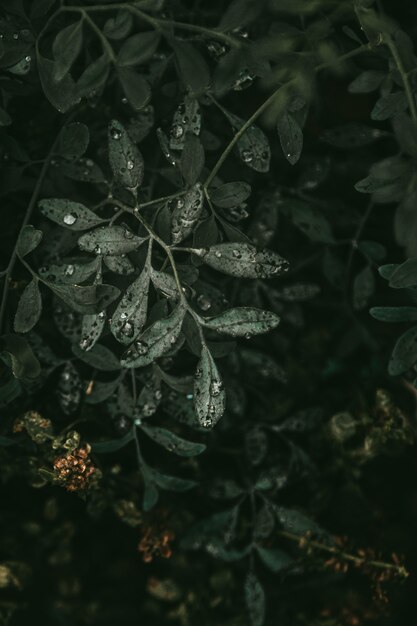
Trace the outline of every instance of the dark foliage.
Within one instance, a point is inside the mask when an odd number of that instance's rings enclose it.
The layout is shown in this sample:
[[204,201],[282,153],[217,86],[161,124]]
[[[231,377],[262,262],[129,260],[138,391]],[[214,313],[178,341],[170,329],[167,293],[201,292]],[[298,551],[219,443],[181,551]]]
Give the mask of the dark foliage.
[[417,59],[413,45],[417,32],[417,8],[411,0],[401,5],[370,0],[212,0],[140,0],[133,2],[46,0],[0,0],[1,248],[2,265],[0,402],[1,406],[0,625],[72,625],[335,626],[414,624],[415,617],[416,521],[417,275]]

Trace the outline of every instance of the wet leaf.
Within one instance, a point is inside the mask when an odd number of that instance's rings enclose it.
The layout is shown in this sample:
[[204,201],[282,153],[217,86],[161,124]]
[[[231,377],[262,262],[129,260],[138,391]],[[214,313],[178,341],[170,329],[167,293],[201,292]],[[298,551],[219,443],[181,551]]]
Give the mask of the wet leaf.
[[96,254],[111,255],[120,255],[132,252],[140,247],[145,240],[132,233],[128,228],[116,225],[99,228],[83,235],[79,238],[78,243],[81,250],[88,252],[92,252]]
[[172,240],[174,245],[179,243],[191,233],[201,214],[203,206],[203,189],[201,184],[197,183],[194,187],[187,191],[184,195],[179,197],[172,214]]
[[148,302],[148,297],[150,281],[150,268],[146,265],[139,276],[126,290],[124,294],[112,316],[110,327],[112,334],[124,345],[132,343],[137,336],[142,330],[147,318]]
[[204,263],[217,270],[231,276],[246,278],[270,278],[275,277],[287,271],[288,267],[288,262],[276,253],[268,250],[258,250],[254,245],[243,243],[223,243],[204,249],[194,249],[193,253],[203,259]]
[[113,120],[110,124],[108,133],[109,149],[109,158],[111,167],[116,181],[122,185],[130,189],[135,189],[142,184],[144,170],[144,165],[143,158],[139,150],[130,138],[127,132],[122,125],[117,121]]
[[38,322],[42,311],[42,301],[37,278],[33,278],[25,288],[20,297],[14,320],[14,331],[20,333],[25,333],[31,330]]
[[40,201],[39,205],[41,213],[57,224],[71,230],[78,231],[86,230],[106,221],[96,215],[89,209],[80,203],[64,199],[51,198]]
[[207,346],[203,345],[201,350],[201,354],[195,374],[194,389],[194,403],[197,416],[200,424],[205,428],[211,428],[217,423],[224,413],[226,398],[222,380],[214,360]]
[[183,457],[192,457],[200,454],[205,451],[206,446],[203,444],[191,442],[184,439],[164,428],[147,426],[142,425],[141,428],[151,439],[171,452]]
[[244,337],[248,338],[254,335],[269,332],[278,326],[280,319],[275,313],[270,312],[259,309],[247,307],[241,307],[230,309],[215,317],[203,321],[205,326],[218,332],[228,334],[237,337]]

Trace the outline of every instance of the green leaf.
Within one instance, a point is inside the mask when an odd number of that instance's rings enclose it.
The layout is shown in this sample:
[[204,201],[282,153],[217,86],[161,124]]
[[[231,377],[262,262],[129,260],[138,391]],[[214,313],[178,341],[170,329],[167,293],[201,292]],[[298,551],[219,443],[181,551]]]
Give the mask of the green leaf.
[[329,222],[323,214],[317,209],[311,207],[305,203],[300,201],[291,202],[289,205],[290,216],[295,226],[301,230],[309,239],[315,242],[330,243],[334,241]]
[[155,505],[159,499],[159,495],[158,490],[152,480],[148,468],[142,467],[142,475],[144,482],[143,508],[145,512],[150,511]]
[[42,267],[38,271],[40,277],[48,282],[55,282],[76,285],[84,282],[93,275],[96,275],[99,270],[100,262],[99,264],[100,259],[98,257],[89,262],[84,259],[69,260],[67,264],[63,265],[53,265]]
[[148,306],[148,298],[150,279],[150,274],[149,267],[146,265],[140,275],[126,290],[124,294],[112,316],[110,327],[112,334],[123,344],[130,344],[137,336],[141,331],[146,322]]
[[268,549],[257,545],[256,549],[261,559],[265,566],[273,572],[276,573],[286,568],[291,564],[292,564],[293,560],[288,554],[278,549]]
[[80,347],[86,351],[91,349],[97,342],[101,335],[106,323],[106,315],[105,311],[101,311],[100,313],[91,315],[84,315],[82,321],[81,332]]
[[[269,171],[271,155],[270,145],[267,136],[258,126],[251,125],[238,140],[236,145],[238,154],[243,162],[252,169],[260,173],[265,173]],[[235,131],[239,131],[245,123],[243,119],[225,111],[226,115],[233,127]]]
[[123,126],[118,122],[114,120],[109,125],[108,139],[109,143],[109,158],[111,167],[114,175],[117,182],[129,189],[135,189],[142,183],[144,170],[144,164],[142,155],[130,138]]
[[390,287],[397,288],[406,288],[413,287],[417,285],[417,258],[409,258],[403,264],[397,265],[392,273],[389,277],[389,283]]
[[265,616],[265,593],[261,584],[256,576],[253,572],[249,572],[246,577],[244,590],[245,592],[245,599],[250,619],[251,626],[261,626],[264,624]]
[[120,369],[120,364],[118,359],[111,350],[104,346],[99,344],[94,345],[89,351],[82,349],[78,344],[73,344],[72,349],[75,356],[92,367],[100,371],[115,371]]
[[120,10],[115,17],[112,17],[107,20],[104,25],[103,30],[104,35],[108,38],[116,40],[124,39],[129,33],[132,27],[133,22],[133,18],[131,13],[126,10]]
[[124,275],[129,275],[135,271],[135,267],[127,256],[116,256],[108,255],[103,257],[103,260],[107,268],[111,271],[117,274]]
[[121,379],[119,377],[114,380],[107,382],[95,381],[92,390],[90,394],[86,396],[86,403],[91,404],[98,404],[106,400],[111,397],[116,390],[120,384]]
[[7,334],[0,337],[0,352],[4,352],[10,356],[13,375],[18,379],[25,380],[33,380],[39,377],[41,370],[39,362],[35,356],[26,338],[13,334]]
[[162,489],[170,491],[181,492],[187,491],[192,488],[194,488],[197,484],[195,481],[183,479],[178,477],[163,474],[156,470],[152,468],[148,468],[152,480],[156,485]]
[[317,523],[306,515],[294,509],[291,509],[276,505],[273,508],[278,520],[284,529],[294,534],[300,535],[304,535],[308,532],[322,535],[324,532]]
[[171,452],[183,457],[192,457],[200,454],[205,450],[206,446],[203,444],[187,441],[168,430],[164,428],[146,426],[142,425],[141,428],[151,439]]
[[189,88],[194,95],[198,96],[203,94],[207,88],[210,82],[210,70],[205,60],[196,48],[188,42],[170,37],[169,42],[174,52],[179,73],[185,86]]
[[148,328],[144,332],[127,351],[121,361],[122,366],[127,368],[138,367],[144,367],[171,350],[178,339],[180,335],[185,313],[184,307],[180,303],[173,311],[169,317],[157,321]]
[[133,440],[134,437],[133,430],[129,430],[123,437],[116,439],[100,442],[96,442],[92,443],[92,448],[95,454],[112,453],[118,451],[124,447]]
[[50,289],[66,303],[70,308],[79,313],[86,314],[94,314],[99,313],[112,303],[120,294],[120,290],[114,286],[108,285],[93,285],[89,286],[69,285],[56,285],[52,283],[48,283]]
[[289,162],[292,165],[296,164],[301,155],[303,144],[303,132],[294,116],[287,112],[279,118],[277,122],[277,129],[279,136],[282,149],[285,157]]
[[134,35],[125,40],[119,51],[117,58],[117,65],[120,67],[138,65],[146,63],[154,54],[158,47],[160,40],[160,33],[154,30],[146,32],[142,32]]
[[176,282],[173,276],[164,272],[159,272],[153,269],[152,270],[151,275],[151,279],[153,284],[156,289],[160,291],[163,295],[169,299],[178,300],[179,294]]
[[243,243],[223,243],[204,249],[194,249],[193,253],[203,259],[204,263],[219,271],[232,276],[247,278],[270,278],[275,277],[288,270],[288,262],[276,253],[268,250],[258,250],[254,245]]
[[182,150],[184,147],[185,139],[189,133],[199,136],[201,128],[201,118],[200,107],[197,99],[187,94],[184,97],[184,101],[179,105],[175,112],[170,130],[169,147],[173,150]]
[[174,245],[179,243],[191,233],[201,214],[204,198],[202,184],[198,183],[177,200],[172,216],[172,240]]
[[61,160],[57,162],[57,166],[59,166],[60,173],[74,180],[83,182],[96,183],[101,183],[106,181],[103,173],[99,166],[95,162],[90,159],[81,158],[76,161]]
[[39,207],[43,215],[59,225],[74,231],[79,231],[86,230],[106,221],[100,218],[83,204],[65,199],[52,198],[39,201]]
[[248,338],[254,335],[260,334],[271,331],[279,325],[280,318],[274,313],[255,308],[247,307],[240,307],[227,310],[217,316],[204,321],[204,326],[220,333],[225,333],[235,337],[244,337]]
[[37,278],[33,278],[29,284],[25,288],[20,298],[14,320],[14,331],[20,333],[25,333],[30,331],[38,322],[42,311],[42,301]]
[[25,225],[22,229],[19,235],[17,246],[17,252],[20,258],[24,257],[35,249],[40,244],[43,235],[42,231],[36,229],[31,225]]
[[80,97],[77,91],[75,83],[69,74],[66,74],[61,80],[57,82],[54,76],[55,64],[50,60],[37,54],[37,65],[42,86],[46,96],[52,105],[61,113],[65,113],[75,105],[80,102]]
[[386,120],[406,110],[407,106],[407,100],[404,91],[399,91],[397,92],[385,95],[378,99],[374,107],[371,112],[371,119],[376,120]]
[[215,205],[222,208],[234,208],[247,200],[251,193],[251,188],[249,184],[244,182],[228,182],[214,189],[209,189],[210,198]]
[[58,82],[68,73],[81,50],[83,36],[82,31],[82,20],[79,21],[66,27],[57,34],[53,43],[52,48],[55,61],[54,68],[54,80]]
[[89,131],[87,125],[77,122],[66,125],[63,129],[60,134],[57,150],[57,154],[58,154],[67,158],[77,158],[82,156],[87,149],[89,142]]
[[417,361],[417,326],[414,326],[401,335],[398,339],[393,350],[389,363],[388,368],[389,373],[394,376],[400,375],[410,369]]
[[321,135],[322,140],[332,146],[339,148],[353,149],[369,145],[378,139],[387,135],[387,132],[361,124],[351,123],[325,130]]
[[79,78],[76,84],[76,92],[79,97],[93,98],[104,89],[110,69],[110,63],[108,55],[105,53],[89,65],[86,68]]
[[367,306],[375,290],[375,281],[374,274],[371,267],[367,266],[359,272],[355,277],[353,284],[353,305],[356,310],[362,310]]
[[201,426],[205,428],[211,428],[217,423],[224,413],[226,400],[225,392],[223,387],[223,383],[215,362],[207,346],[208,345],[202,345],[201,354],[195,374],[194,387],[194,404],[198,420]]
[[405,307],[374,307],[370,309],[371,316],[380,321],[397,323],[404,322],[412,322],[417,321],[417,308],[404,306]]
[[81,250],[97,254],[108,255],[119,255],[126,254],[138,249],[145,240],[131,232],[129,229],[123,226],[113,225],[115,226],[104,226],[89,232],[81,236],[78,241],[79,246]]
[[219,29],[226,31],[232,31],[235,29],[241,29],[255,20],[262,12],[265,9],[264,2],[256,0],[233,0],[225,9],[219,24]]
[[192,133],[187,133],[185,142],[180,162],[181,172],[186,183],[191,186],[195,184],[200,177],[204,167],[205,157],[204,149],[198,137]]
[[379,88],[386,75],[384,72],[377,70],[366,70],[358,75],[350,84],[348,88],[350,93],[369,93],[374,91]]
[[118,77],[126,97],[129,103],[135,111],[139,111],[145,107],[149,102],[151,98],[151,90],[149,84],[144,77],[134,70],[127,68],[118,68]]

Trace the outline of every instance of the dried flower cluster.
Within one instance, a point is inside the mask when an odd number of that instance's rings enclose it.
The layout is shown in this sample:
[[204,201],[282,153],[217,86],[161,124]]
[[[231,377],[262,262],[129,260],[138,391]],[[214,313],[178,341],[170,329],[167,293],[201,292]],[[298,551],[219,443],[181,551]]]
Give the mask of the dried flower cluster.
[[64,486],[69,491],[81,491],[87,489],[91,482],[91,478],[96,469],[92,461],[89,456],[91,448],[87,443],[82,446],[77,448],[70,452],[67,452],[55,458],[53,463],[56,480]]

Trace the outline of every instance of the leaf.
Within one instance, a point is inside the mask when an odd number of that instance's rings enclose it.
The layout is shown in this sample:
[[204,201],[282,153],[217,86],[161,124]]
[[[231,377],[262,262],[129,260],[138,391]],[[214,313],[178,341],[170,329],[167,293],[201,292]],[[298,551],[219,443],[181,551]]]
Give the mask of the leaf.
[[112,396],[115,391],[120,384],[121,379],[119,377],[114,380],[109,382],[94,381],[91,393],[86,396],[86,403],[91,404],[97,404],[102,402],[106,400]]
[[151,90],[149,84],[145,78],[136,71],[128,68],[118,68],[117,74],[125,95],[129,103],[135,111],[139,111],[145,107],[149,102],[151,98]]
[[126,290],[124,294],[112,316],[110,327],[112,334],[123,344],[130,344],[137,336],[141,331],[146,322],[148,306],[148,296],[150,280],[150,274],[149,267],[146,265],[140,275]]
[[112,39],[117,40],[124,39],[129,33],[131,29],[133,23],[133,19],[132,14],[127,11],[120,10],[115,17],[109,18],[105,23],[103,28],[103,32],[106,37]]
[[226,398],[222,381],[215,362],[207,346],[208,345],[202,345],[201,354],[195,374],[194,387],[194,404],[198,420],[201,426],[205,428],[211,428],[217,423],[224,413]]
[[85,152],[89,143],[89,131],[87,125],[77,122],[66,125],[60,133],[57,153],[58,154],[67,158],[77,158],[82,156]]
[[191,186],[195,184],[200,177],[204,167],[205,157],[204,149],[198,137],[192,133],[187,133],[185,142],[180,162],[181,172],[186,183]]
[[55,79],[54,74],[55,64],[50,60],[37,54],[37,65],[42,86],[46,96],[52,105],[61,113],[65,113],[75,105],[80,102],[80,97],[78,94],[75,83],[68,73],[58,83]]
[[380,121],[388,119],[406,110],[407,106],[407,100],[403,91],[399,91],[397,92],[385,95],[378,99],[371,112],[371,119]]
[[115,371],[120,369],[120,364],[118,359],[111,350],[104,346],[99,344],[94,345],[89,351],[86,351],[76,344],[73,344],[72,349],[75,356],[92,367],[100,371]]
[[118,122],[114,120],[109,125],[108,139],[109,143],[109,158],[111,167],[116,180],[118,182],[129,189],[135,189],[142,183],[144,170],[144,164],[142,155],[130,138],[123,126]]
[[24,257],[31,252],[38,246],[42,239],[43,234],[42,231],[36,229],[31,225],[25,225],[22,229],[19,235],[17,246],[17,252],[20,258]]
[[259,465],[266,456],[268,449],[268,442],[266,434],[260,427],[253,427],[245,434],[245,451],[248,458],[252,465]]
[[76,161],[60,160],[57,164],[61,173],[71,179],[83,182],[96,183],[101,183],[106,181],[103,173],[99,166],[95,162],[90,159],[81,158]]
[[7,334],[0,337],[0,352],[5,352],[10,356],[13,375],[18,379],[25,380],[33,380],[39,377],[41,370],[40,364],[33,352],[26,338],[13,334]]
[[39,19],[49,11],[55,3],[56,0],[37,0],[31,4],[31,8],[30,15],[33,20]]
[[219,24],[219,28],[224,31],[232,31],[235,29],[241,29],[252,22],[261,14],[265,7],[265,3],[263,1],[253,0],[234,0],[226,7]]
[[166,429],[158,427],[151,427],[142,425],[141,428],[151,439],[171,452],[183,457],[192,457],[201,454],[207,447],[203,444],[187,441]]
[[245,592],[245,599],[250,619],[251,626],[261,626],[264,624],[265,616],[265,593],[258,579],[253,572],[249,572],[246,577],[244,590]]
[[285,157],[289,162],[292,165],[296,164],[301,155],[303,144],[303,135],[302,130],[294,116],[287,112],[279,118],[277,122],[277,129],[279,136],[282,149]]
[[321,135],[322,140],[332,146],[339,148],[353,149],[369,145],[379,138],[386,136],[385,131],[367,126],[362,124],[352,123],[325,130]]
[[157,321],[144,331],[144,332],[127,351],[121,361],[122,366],[127,368],[138,367],[144,367],[163,355],[170,350],[179,338],[185,313],[184,307],[181,303],[173,311],[169,317]]
[[120,290],[112,285],[93,285],[89,286],[69,285],[56,285],[52,283],[47,283],[50,289],[66,303],[70,308],[79,313],[86,314],[94,314],[99,313],[112,303],[120,294]]
[[[238,154],[243,162],[252,169],[260,173],[265,173],[269,171],[271,154],[270,145],[268,139],[263,131],[258,126],[251,125],[238,140],[236,145]],[[245,123],[243,119],[230,113],[225,111],[225,113],[235,131],[239,131]]]
[[270,278],[275,277],[288,270],[288,262],[276,253],[268,250],[258,250],[254,245],[243,243],[223,243],[203,249],[193,249],[193,253],[203,259],[204,263],[217,270],[231,276],[246,278]]
[[43,215],[59,225],[74,231],[79,231],[86,230],[104,222],[105,220],[101,219],[81,203],[71,201],[66,199],[51,198],[45,199],[39,202],[39,207]]
[[353,284],[353,305],[356,310],[362,310],[367,306],[375,290],[375,281],[373,272],[371,267],[367,266],[359,272],[355,277]]
[[177,244],[187,237],[192,231],[201,214],[204,199],[202,183],[198,183],[177,200],[172,216],[172,240],[174,245]]
[[387,322],[397,323],[404,322],[412,322],[417,321],[417,307],[410,307],[404,306],[402,307],[374,307],[370,309],[371,316],[380,321]]
[[389,283],[390,287],[397,288],[404,288],[413,287],[417,285],[417,258],[410,258],[403,263],[398,266],[396,266],[393,272],[389,277]]
[[123,226],[115,225],[111,226],[104,226],[82,235],[78,240],[78,244],[81,250],[97,254],[110,255],[119,255],[126,254],[138,249],[146,239],[139,237]]
[[155,484],[162,489],[171,491],[180,492],[188,491],[189,489],[194,488],[197,484],[195,481],[183,479],[175,476],[172,476],[160,473],[160,472],[154,469],[149,468],[149,472],[152,479]]
[[158,47],[160,40],[160,34],[155,30],[146,32],[142,32],[134,35],[125,40],[120,49],[117,58],[117,66],[122,67],[143,64],[151,59]]
[[294,534],[300,535],[304,535],[309,532],[317,534],[327,534],[318,525],[315,521],[311,519],[306,515],[294,509],[290,509],[282,506],[274,505],[273,508],[278,520],[284,529]]
[[297,201],[289,203],[290,216],[295,226],[301,230],[311,240],[315,242],[330,243],[334,241],[329,222],[323,214],[318,209],[314,209],[305,203]]
[[204,321],[204,326],[220,333],[225,333],[235,337],[244,337],[248,338],[254,335],[260,334],[271,331],[278,326],[280,319],[275,313],[270,312],[259,309],[247,307],[241,307],[228,310],[217,316]]
[[105,326],[106,320],[106,315],[105,311],[101,311],[100,313],[91,315],[84,315],[82,320],[81,333],[80,346],[82,350],[86,351],[90,350],[96,343],[100,337]]
[[181,150],[184,148],[185,140],[189,133],[199,136],[201,128],[201,116],[200,107],[197,99],[187,94],[184,96],[184,100],[178,107],[174,115],[170,131],[169,146],[172,150]]
[[248,183],[237,181],[239,182],[232,182],[226,183],[214,189],[210,189],[209,192],[210,198],[215,205],[222,208],[232,208],[237,206],[246,201],[249,197],[251,193],[251,187]]
[[417,326],[414,326],[401,335],[398,339],[395,345],[389,362],[388,369],[389,373],[394,376],[400,375],[410,369],[417,361]]
[[350,84],[347,90],[351,93],[369,93],[375,91],[380,86],[386,75],[384,72],[376,70],[366,70],[358,75]]
[[278,549],[267,549],[257,545],[256,549],[261,559],[265,566],[273,572],[276,573],[288,567],[294,560],[286,553]]
[[64,28],[57,34],[53,43],[52,48],[55,61],[53,74],[55,81],[60,81],[69,71],[75,60],[80,52],[82,44],[82,20],[81,20]]
[[88,65],[77,81],[76,86],[76,91],[79,97],[93,98],[103,90],[107,80],[110,69],[110,63],[108,55],[105,52],[104,54]]
[[14,331],[20,333],[25,333],[30,331],[38,322],[42,311],[42,301],[37,278],[33,278],[29,284],[25,288],[21,295],[14,320]]
[[133,430],[129,430],[124,436],[117,439],[110,440],[101,442],[96,442],[92,443],[92,448],[95,454],[111,453],[116,452],[124,447],[134,439],[134,435]]
[[98,257],[87,263],[85,258],[82,259],[78,258],[74,262],[70,259],[68,263],[64,265],[53,265],[42,267],[38,271],[40,277],[48,282],[69,284],[76,285],[84,282],[93,275],[96,275],[99,270],[100,260]]
[[160,291],[163,295],[169,299],[178,299],[179,295],[177,285],[173,276],[164,272],[159,272],[153,269],[152,270],[151,275],[151,279],[153,284],[156,289]]
[[116,256],[108,255],[103,257],[104,263],[109,270],[115,273],[122,275],[129,275],[135,271],[135,267],[127,256]]
[[198,96],[203,94],[207,88],[210,82],[210,72],[207,63],[197,49],[191,43],[170,37],[169,42],[174,52],[179,73],[185,86],[189,88],[194,95]]
[[157,489],[155,485],[152,481],[149,473],[145,467],[142,467],[142,475],[144,482],[143,508],[145,512],[150,511],[154,507],[157,502],[159,498],[159,494]]

